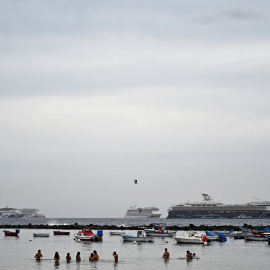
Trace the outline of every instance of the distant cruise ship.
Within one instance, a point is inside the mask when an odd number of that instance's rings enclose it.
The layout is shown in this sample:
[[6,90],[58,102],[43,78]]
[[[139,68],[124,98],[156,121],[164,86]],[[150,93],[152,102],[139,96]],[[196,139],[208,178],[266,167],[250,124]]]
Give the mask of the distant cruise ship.
[[243,204],[224,204],[219,201],[215,201],[207,194],[203,194],[203,201],[199,202],[188,202],[176,205],[172,205],[168,210],[168,219],[218,219],[222,218],[233,219],[257,219],[270,218],[270,201],[254,201],[249,203]]
[[0,208],[0,218],[45,218],[45,215],[43,214],[38,213],[39,211],[38,209],[30,208],[25,208],[21,209],[13,208],[6,206],[8,207]]
[[20,213],[23,215],[22,218],[45,218],[45,215],[38,212],[40,211],[38,209],[30,208],[21,208],[23,209],[19,209]]
[[135,206],[131,206],[127,211],[125,215],[125,218],[159,218],[161,215],[158,208],[156,207],[147,207],[143,208]]

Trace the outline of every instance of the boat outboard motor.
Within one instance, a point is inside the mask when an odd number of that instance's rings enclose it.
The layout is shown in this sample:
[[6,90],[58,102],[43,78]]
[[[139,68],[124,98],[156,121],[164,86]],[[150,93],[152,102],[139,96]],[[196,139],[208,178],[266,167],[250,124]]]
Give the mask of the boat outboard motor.
[[102,241],[103,233],[102,229],[101,231],[97,231],[97,235],[100,241]]
[[227,240],[226,236],[223,234],[221,233],[219,234],[220,242],[226,242]]

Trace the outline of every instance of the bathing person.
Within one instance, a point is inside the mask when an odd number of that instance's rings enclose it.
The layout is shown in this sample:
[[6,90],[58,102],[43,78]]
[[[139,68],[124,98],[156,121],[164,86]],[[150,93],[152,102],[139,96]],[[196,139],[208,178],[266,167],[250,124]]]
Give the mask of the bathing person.
[[71,258],[70,253],[67,253],[66,257],[66,261],[69,262],[71,261]]
[[81,261],[80,252],[77,252],[76,259],[77,262],[80,262]]
[[55,259],[55,265],[59,265],[60,263],[60,256],[58,252],[55,252],[54,261]]
[[186,258],[189,259],[193,259],[193,257],[192,253],[188,250],[186,254]]
[[164,259],[168,259],[170,255],[168,251],[167,252],[167,248],[165,248],[165,253],[164,251],[163,257]]
[[89,261],[94,261],[94,254],[92,252],[89,257]]
[[42,255],[41,250],[38,250],[38,252],[35,256],[36,260],[39,261],[41,260]]
[[96,249],[95,251],[94,249],[93,254],[94,261],[98,261],[99,259],[99,254],[98,256]]
[[115,262],[116,263],[118,263],[118,254],[114,251],[112,255],[114,256]]

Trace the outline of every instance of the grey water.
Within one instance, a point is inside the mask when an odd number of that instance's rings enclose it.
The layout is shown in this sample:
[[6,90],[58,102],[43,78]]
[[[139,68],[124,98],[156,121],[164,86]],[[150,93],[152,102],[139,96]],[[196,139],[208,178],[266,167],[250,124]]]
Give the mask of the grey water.
[[[153,243],[138,243],[134,244],[131,242],[126,243],[122,242],[120,236],[110,236],[107,230],[103,231],[103,242],[77,242],[72,238],[76,231],[70,230],[70,236],[53,236],[53,230],[22,229],[19,237],[5,237],[3,232],[0,235],[0,270],[13,269],[40,269],[44,270],[51,269],[74,269],[78,270],[91,269],[118,269],[116,270],[128,269],[132,270],[139,269],[169,269],[187,269],[191,270],[204,269],[214,270],[219,269],[246,269],[244,270],[264,269],[268,268],[270,261],[270,246],[267,242],[254,242],[229,238],[227,242],[223,243],[212,241],[210,245],[206,246],[193,244],[177,244],[173,238],[155,238]],[[36,218],[29,220],[25,220],[26,224],[36,222],[36,224],[72,224],[76,223],[84,225],[90,224],[105,225],[138,225],[149,224],[154,220],[106,219],[46,219],[39,222]],[[200,220],[165,220],[157,219],[161,222],[166,221],[166,225],[188,225],[191,223],[195,225],[205,224],[214,225],[230,225],[241,226],[245,223],[252,225],[269,225],[269,221],[265,220],[250,220],[246,221],[232,220],[223,221],[211,220],[204,221]],[[188,261],[179,257],[184,257],[187,250],[196,253],[199,258]],[[95,262],[89,262],[88,258],[93,250],[97,250],[101,260]],[[33,238],[33,232],[50,232],[50,238]],[[58,251],[61,258],[59,266],[54,266],[54,253]],[[43,257],[41,262],[35,261],[34,257],[38,249],[41,249]],[[170,253],[170,259],[166,261],[161,257],[166,247]],[[79,264],[75,262],[75,255],[80,250],[82,260]],[[115,264],[112,254],[115,250],[119,255],[119,262]],[[71,255],[72,259],[72,263],[65,263],[65,257],[68,251]],[[22,224],[22,219],[7,219],[14,224]],[[126,231],[127,234],[135,235],[137,231]],[[7,224],[7,220],[0,219],[0,223]],[[181,234],[181,230],[176,233]]]

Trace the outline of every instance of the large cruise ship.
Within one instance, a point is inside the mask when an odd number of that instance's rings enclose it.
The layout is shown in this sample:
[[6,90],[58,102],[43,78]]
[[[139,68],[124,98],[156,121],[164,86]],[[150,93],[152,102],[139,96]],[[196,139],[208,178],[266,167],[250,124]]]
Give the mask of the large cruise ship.
[[143,208],[135,206],[131,206],[127,211],[125,215],[125,218],[159,218],[161,215],[158,208],[156,207],[147,207]]
[[22,216],[22,218],[45,218],[45,215],[38,212],[40,211],[40,210],[33,208],[21,208],[23,209],[19,209],[20,213]]
[[256,200],[252,202],[244,204],[224,204],[219,201],[215,201],[207,194],[202,194],[204,200],[200,202],[188,202],[176,205],[172,205],[168,210],[168,219],[218,219],[222,218],[233,219],[257,219],[270,218],[270,201],[262,201]]
[[43,214],[38,213],[39,211],[38,209],[30,208],[23,208],[21,209],[13,208],[6,206],[8,207],[0,208],[0,218],[45,218],[45,215]]

